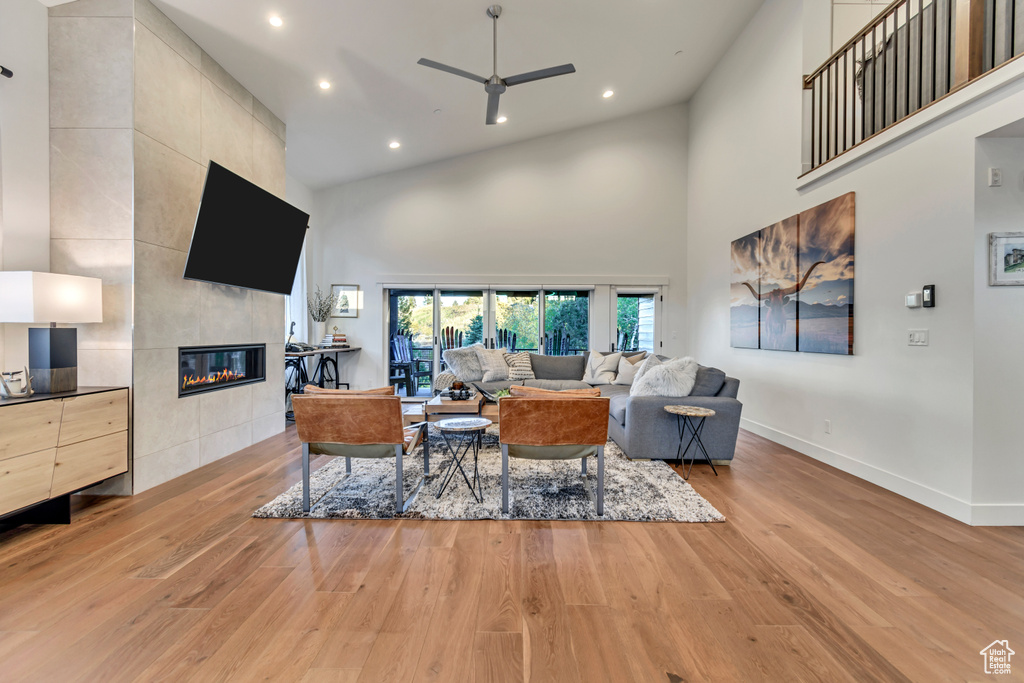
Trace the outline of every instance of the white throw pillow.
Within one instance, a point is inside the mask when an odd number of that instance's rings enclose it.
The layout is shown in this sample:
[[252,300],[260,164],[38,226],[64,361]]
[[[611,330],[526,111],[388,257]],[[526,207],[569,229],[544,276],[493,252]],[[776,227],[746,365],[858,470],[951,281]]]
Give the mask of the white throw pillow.
[[593,350],[589,354],[583,378],[583,382],[593,385],[603,385],[612,384],[615,378],[618,367],[622,354],[618,352],[602,356],[601,354]]
[[612,383],[616,385],[631,385],[640,369],[642,363],[638,358],[638,363],[633,363],[630,358],[624,356],[619,360],[617,374]]
[[482,381],[487,382],[509,380],[509,367],[504,358],[507,351],[505,348],[495,349],[486,349],[481,346],[476,348],[476,352],[479,358],[482,370]]
[[694,385],[699,366],[697,362],[689,356],[681,359],[673,359],[667,362],[652,366],[643,376],[635,379],[630,390],[630,396],[647,396],[684,397],[689,395]]
[[529,352],[524,351],[516,353],[505,353],[504,358],[509,367],[508,374],[508,379],[513,381],[530,380],[535,379],[535,375],[532,369],[532,365]]
[[653,353],[648,355],[640,365],[639,369],[633,379],[633,385],[655,366],[663,365],[663,362]]

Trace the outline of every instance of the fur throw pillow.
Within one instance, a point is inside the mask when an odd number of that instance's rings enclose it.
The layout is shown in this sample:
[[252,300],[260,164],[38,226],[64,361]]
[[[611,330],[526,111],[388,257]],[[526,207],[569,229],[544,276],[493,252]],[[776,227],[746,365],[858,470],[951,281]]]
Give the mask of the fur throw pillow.
[[478,381],[483,380],[483,371],[476,349],[484,347],[479,343],[466,347],[447,349],[442,354],[442,358],[454,374],[461,380],[465,382]]
[[689,395],[695,383],[698,366],[697,362],[689,356],[681,359],[675,359],[652,366],[640,377],[636,378],[630,388],[630,396],[647,396],[684,397]]
[[652,353],[643,360],[636,374],[633,379],[633,385],[654,367],[662,364],[663,362],[657,355]]
[[504,358],[507,351],[505,348],[495,349],[486,349],[482,346],[475,346],[474,348],[478,356],[482,372],[482,381],[487,382],[509,380],[509,367]]

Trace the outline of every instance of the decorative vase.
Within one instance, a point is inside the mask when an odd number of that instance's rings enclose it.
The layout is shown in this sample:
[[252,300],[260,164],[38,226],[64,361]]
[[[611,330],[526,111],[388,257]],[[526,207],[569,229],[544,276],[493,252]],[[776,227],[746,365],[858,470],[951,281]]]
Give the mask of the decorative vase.
[[321,322],[317,321],[314,321],[312,331],[313,333],[309,343],[314,346],[320,347],[326,334],[326,321]]

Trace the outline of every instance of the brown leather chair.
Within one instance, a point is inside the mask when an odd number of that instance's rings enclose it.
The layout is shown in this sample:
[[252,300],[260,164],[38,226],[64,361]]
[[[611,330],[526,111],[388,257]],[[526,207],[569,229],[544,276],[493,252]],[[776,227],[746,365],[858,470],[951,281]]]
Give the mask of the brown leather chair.
[[604,447],[607,441],[609,403],[610,399],[597,397],[511,396],[499,400],[500,439],[502,455],[502,512],[508,514],[508,479],[509,457],[529,459],[560,460],[582,458],[582,475],[587,475],[586,458],[596,455],[598,462],[597,485],[597,514],[603,516],[604,502]]
[[324,393],[312,395],[294,395],[292,400],[296,427],[302,445],[303,511],[309,513],[309,468],[310,454],[346,457],[346,472],[351,473],[351,458],[396,458],[396,512],[405,512],[409,503],[403,499],[403,456],[411,453],[422,442],[424,446],[424,475],[429,474],[429,457],[426,422],[404,428],[401,400],[398,396]]

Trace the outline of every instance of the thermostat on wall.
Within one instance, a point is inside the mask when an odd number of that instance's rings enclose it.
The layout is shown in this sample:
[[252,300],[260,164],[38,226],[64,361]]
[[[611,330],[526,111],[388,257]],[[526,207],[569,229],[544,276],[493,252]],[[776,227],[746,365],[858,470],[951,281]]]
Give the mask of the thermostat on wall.
[[917,308],[922,306],[922,292],[914,292],[906,295],[906,306],[909,308]]

